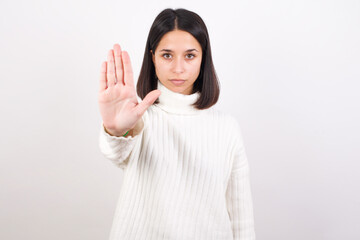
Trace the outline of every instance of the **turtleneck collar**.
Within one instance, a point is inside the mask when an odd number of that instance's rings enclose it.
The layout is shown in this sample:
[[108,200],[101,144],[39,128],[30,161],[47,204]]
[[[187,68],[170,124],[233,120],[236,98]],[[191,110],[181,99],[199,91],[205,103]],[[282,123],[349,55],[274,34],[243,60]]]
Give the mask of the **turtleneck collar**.
[[161,94],[158,99],[159,99],[159,103],[154,105],[169,113],[179,114],[183,115],[190,114],[195,114],[200,113],[201,110],[200,110],[191,105],[195,103],[200,96],[199,92],[192,93],[194,94],[187,95],[180,93],[174,92],[166,87],[158,80],[157,81],[157,89],[161,91]]

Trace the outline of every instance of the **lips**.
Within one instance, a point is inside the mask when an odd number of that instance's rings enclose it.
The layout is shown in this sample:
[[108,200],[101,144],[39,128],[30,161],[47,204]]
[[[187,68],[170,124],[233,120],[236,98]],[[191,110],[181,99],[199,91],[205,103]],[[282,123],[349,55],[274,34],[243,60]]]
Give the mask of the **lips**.
[[180,79],[172,79],[170,80],[174,85],[178,86],[182,85],[185,81],[186,80]]

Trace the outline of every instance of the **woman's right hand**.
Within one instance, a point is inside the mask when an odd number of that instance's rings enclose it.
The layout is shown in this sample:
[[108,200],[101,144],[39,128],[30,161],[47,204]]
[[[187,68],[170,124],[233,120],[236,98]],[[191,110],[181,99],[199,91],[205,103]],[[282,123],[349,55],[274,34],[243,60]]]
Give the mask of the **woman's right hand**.
[[105,61],[101,64],[100,85],[98,99],[100,111],[104,126],[111,135],[118,136],[122,136],[129,130],[133,129],[141,118],[149,106],[151,106],[160,95],[161,94],[160,90],[154,90],[148,93],[142,102],[138,103],[137,96],[133,79],[133,72],[129,56],[127,51],[121,51],[120,44],[114,44],[114,49],[108,50],[107,62]]

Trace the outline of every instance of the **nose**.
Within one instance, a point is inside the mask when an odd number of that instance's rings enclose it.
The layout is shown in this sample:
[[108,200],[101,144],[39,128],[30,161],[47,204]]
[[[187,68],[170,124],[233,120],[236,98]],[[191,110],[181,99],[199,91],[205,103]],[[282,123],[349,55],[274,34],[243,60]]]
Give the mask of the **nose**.
[[173,62],[173,72],[178,74],[179,73],[183,73],[184,71],[184,63],[183,59],[175,59]]

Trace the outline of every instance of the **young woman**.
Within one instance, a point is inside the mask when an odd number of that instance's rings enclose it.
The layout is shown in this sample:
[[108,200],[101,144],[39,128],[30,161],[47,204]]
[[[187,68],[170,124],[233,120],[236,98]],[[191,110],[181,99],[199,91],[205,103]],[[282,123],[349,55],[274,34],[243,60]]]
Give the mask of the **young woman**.
[[183,9],[165,9],[156,18],[150,29],[141,70],[137,83],[136,90],[129,56],[117,43],[108,53],[107,61],[102,64],[100,81],[99,104],[102,121],[99,144],[103,154],[115,164],[124,170],[124,177],[110,235],[111,240],[143,239],[156,240],[169,239],[220,240],[255,240],[254,221],[248,162],[239,125],[234,117],[213,108],[219,97],[219,85],[212,60],[210,42],[207,29],[202,19],[196,13]]

